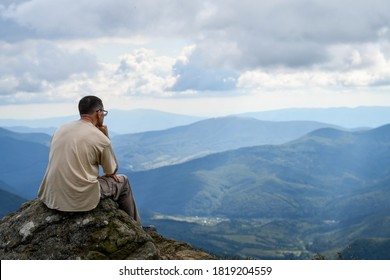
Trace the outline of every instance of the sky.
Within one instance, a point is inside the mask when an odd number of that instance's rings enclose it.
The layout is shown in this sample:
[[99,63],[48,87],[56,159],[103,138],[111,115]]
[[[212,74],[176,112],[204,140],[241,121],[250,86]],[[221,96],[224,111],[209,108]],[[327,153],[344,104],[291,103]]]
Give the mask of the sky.
[[390,106],[390,1],[384,0],[215,0],[211,1],[201,0],[188,1],[178,0],[74,0],[1,0],[0,5],[0,118],[43,118],[77,114],[77,103],[84,95],[96,95],[102,99],[106,109],[151,109],[197,116],[215,116],[286,108],[325,107]]

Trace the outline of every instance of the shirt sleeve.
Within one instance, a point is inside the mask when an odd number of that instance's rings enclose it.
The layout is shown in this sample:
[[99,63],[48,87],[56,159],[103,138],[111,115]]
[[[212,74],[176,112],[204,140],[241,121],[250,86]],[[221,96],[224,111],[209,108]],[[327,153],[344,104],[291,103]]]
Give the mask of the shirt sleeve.
[[117,160],[116,159],[113,149],[111,145],[108,145],[108,146],[104,148],[101,157],[101,161],[100,163],[102,167],[105,174],[112,174],[116,172],[118,168]]

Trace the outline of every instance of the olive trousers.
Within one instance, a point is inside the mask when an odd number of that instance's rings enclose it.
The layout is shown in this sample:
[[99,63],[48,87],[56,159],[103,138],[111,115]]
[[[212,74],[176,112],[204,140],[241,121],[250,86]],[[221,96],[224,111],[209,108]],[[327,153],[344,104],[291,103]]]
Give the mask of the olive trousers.
[[100,185],[101,199],[109,198],[115,201],[119,204],[119,208],[123,210],[133,219],[141,226],[141,220],[135,201],[131,188],[129,181],[126,175],[118,174],[119,182],[115,182],[114,178],[108,177],[102,176],[104,177],[97,177]]

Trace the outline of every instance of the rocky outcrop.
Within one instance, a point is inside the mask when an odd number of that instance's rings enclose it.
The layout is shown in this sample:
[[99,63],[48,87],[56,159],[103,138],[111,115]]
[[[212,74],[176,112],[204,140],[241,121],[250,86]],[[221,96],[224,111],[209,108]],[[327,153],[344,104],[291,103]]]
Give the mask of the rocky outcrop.
[[168,260],[209,260],[216,259],[216,257],[205,252],[201,250],[194,249],[192,246],[187,243],[182,242],[171,239],[167,239],[155,232],[150,233],[150,234],[160,252],[161,259]]
[[194,249],[188,244],[170,239],[166,239],[157,233],[148,234],[144,230],[128,217],[126,213],[118,209],[118,205],[109,198],[101,201],[97,208],[88,212],[67,213],[50,209],[38,200],[33,200],[26,203],[17,211],[3,218],[0,223],[0,259],[30,259],[39,260],[53,259],[57,260],[76,259],[137,259],[141,260],[158,259],[213,259],[214,257],[204,252]]

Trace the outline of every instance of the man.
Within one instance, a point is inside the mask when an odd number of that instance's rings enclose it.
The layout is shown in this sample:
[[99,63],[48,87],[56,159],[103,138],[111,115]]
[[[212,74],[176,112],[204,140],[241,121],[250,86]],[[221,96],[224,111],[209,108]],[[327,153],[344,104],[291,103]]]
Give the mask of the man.
[[[101,198],[110,198],[118,202],[119,208],[123,210],[141,226],[141,222],[128,179],[125,175],[117,175],[118,165],[108,134],[107,126],[103,125],[104,118],[108,112],[104,110],[102,100],[94,96],[86,96],[80,100],[79,105],[80,120],[61,126],[54,134],[51,142],[48,166],[38,193],[39,199],[51,209],[74,212],[92,210],[97,206]],[[99,178],[99,165],[101,166],[105,175]]]

